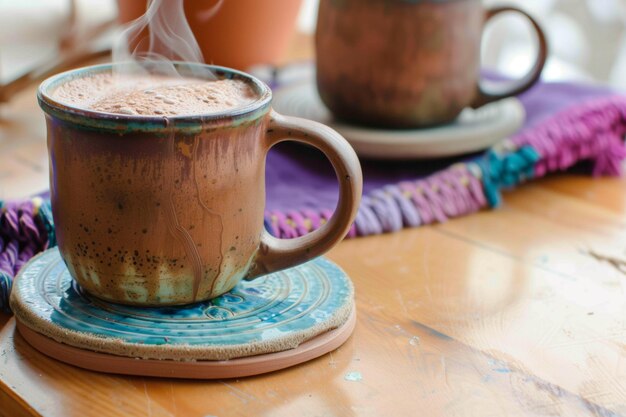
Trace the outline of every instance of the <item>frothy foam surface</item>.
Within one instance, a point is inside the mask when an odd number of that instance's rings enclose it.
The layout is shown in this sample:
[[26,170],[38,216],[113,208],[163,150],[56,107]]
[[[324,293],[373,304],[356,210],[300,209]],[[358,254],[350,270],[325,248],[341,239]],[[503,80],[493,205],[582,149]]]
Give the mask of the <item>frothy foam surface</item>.
[[224,79],[212,81],[189,78],[179,78],[163,76],[126,76],[114,78],[112,74],[105,73],[71,80],[61,85],[52,92],[51,97],[60,102],[76,107],[103,112],[128,115],[167,116],[209,114],[244,106],[256,100],[258,96],[248,84],[241,80]]

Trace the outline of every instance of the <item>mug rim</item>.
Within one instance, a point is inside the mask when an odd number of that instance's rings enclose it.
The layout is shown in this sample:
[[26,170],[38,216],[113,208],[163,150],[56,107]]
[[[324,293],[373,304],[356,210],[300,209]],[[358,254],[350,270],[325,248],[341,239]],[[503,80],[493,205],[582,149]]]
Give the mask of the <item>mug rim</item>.
[[56,100],[51,97],[51,89],[56,87],[72,79],[109,71],[117,64],[109,63],[87,66],[73,69],[56,74],[44,80],[38,87],[37,96],[40,107],[46,114],[70,123],[89,128],[95,128],[99,130],[111,130],[119,132],[138,131],[153,131],[162,130],[170,125],[174,130],[195,133],[202,131],[208,123],[214,128],[220,125],[231,125],[236,121],[238,125],[253,121],[269,111],[269,106],[272,99],[272,92],[269,86],[255,77],[245,72],[226,67],[201,63],[174,61],[173,64],[177,70],[188,71],[194,67],[210,70],[220,78],[243,79],[251,86],[259,96],[256,100],[243,106],[211,113],[205,113],[190,115],[161,116],[157,115],[130,115],[105,112],[82,108]]

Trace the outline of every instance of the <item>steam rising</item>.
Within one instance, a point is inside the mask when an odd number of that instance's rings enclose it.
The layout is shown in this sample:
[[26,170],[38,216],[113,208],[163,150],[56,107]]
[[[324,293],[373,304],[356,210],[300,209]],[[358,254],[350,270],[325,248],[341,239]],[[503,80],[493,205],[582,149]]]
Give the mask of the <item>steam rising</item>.
[[[148,8],[145,14],[132,22],[124,29],[115,43],[112,50],[112,58],[114,66],[114,75],[121,75],[158,74],[170,76],[179,76],[172,61],[182,61],[196,63],[204,63],[202,53],[185,16],[183,0],[149,0]],[[198,18],[205,22],[216,14],[224,0],[219,0],[215,5],[199,13]],[[194,68],[192,75],[205,78],[211,74]]]

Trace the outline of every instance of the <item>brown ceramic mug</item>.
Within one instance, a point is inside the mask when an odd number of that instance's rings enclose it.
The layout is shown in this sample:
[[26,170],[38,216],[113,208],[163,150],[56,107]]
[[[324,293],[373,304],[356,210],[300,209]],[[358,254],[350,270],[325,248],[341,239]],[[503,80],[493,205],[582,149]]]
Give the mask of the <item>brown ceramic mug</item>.
[[[229,291],[243,278],[250,279],[302,263],[327,251],[345,236],[355,216],[361,194],[362,180],[359,162],[353,150],[339,134],[327,127],[311,121],[282,116],[271,110],[272,90],[252,76],[230,69],[199,64],[176,64],[180,73],[185,74],[195,65],[210,69],[220,78],[233,78],[247,82],[259,97],[250,105],[209,115],[164,117],[111,114],[71,107],[54,100],[50,95],[56,87],[71,79],[111,71],[111,65],[94,66],[59,74],[43,82],[38,93],[39,102],[46,115],[51,173],[51,202],[60,252],[73,278],[88,292],[104,300],[135,305],[173,305],[190,303],[215,297]],[[321,228],[303,237],[284,241],[271,236],[264,230],[265,182],[265,157],[271,146],[286,140],[302,142],[320,149],[331,161],[339,180],[340,197],[335,213]]]
[[[513,7],[499,7],[485,10],[479,0],[320,0],[316,37],[317,67],[317,85],[322,100],[336,117],[359,124],[396,128],[429,126],[453,121],[466,106],[476,108],[499,99],[519,94],[529,88],[538,80],[546,60],[547,48],[544,34],[535,20],[524,12]],[[520,80],[511,84],[480,82],[480,48],[482,33],[486,20],[505,12],[517,12],[528,18],[536,32],[539,42],[538,56],[530,72]]]

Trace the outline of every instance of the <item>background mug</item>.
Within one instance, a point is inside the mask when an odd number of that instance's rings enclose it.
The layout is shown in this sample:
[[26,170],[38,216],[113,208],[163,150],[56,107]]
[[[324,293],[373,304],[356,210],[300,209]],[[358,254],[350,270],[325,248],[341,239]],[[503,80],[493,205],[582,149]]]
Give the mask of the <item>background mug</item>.
[[[39,102],[46,115],[51,173],[51,202],[60,252],[73,278],[88,292],[104,300],[135,305],[173,305],[190,303],[218,296],[230,290],[243,278],[250,279],[304,262],[327,251],[345,236],[356,214],[362,189],[362,177],[359,162],[353,150],[339,134],[327,127],[311,121],[281,116],[271,110],[272,90],[252,76],[227,68],[177,63],[178,72],[186,76],[194,65],[211,69],[218,78],[244,79],[260,97],[252,104],[209,115],[164,117],[109,114],[72,107],[54,100],[49,93],[69,79],[111,71],[111,65],[94,66],[59,74],[43,82],[38,91]],[[333,217],[318,230],[300,238],[283,240],[272,237],[264,230],[265,182],[265,160],[268,150],[275,144],[285,140],[294,140],[317,147],[330,159],[339,180],[340,197]]]
[[[466,106],[476,108],[496,100],[519,94],[529,88],[538,80],[546,60],[547,48],[544,35],[538,24],[527,13],[512,7],[501,7],[485,10],[479,0],[320,0],[316,37],[317,69],[317,84],[321,99],[336,117],[359,124],[386,127],[419,127],[451,122]],[[539,42],[538,55],[532,68],[526,76],[512,84],[479,82],[480,72],[480,45],[485,21],[503,12],[517,12],[528,18],[537,34]]]

